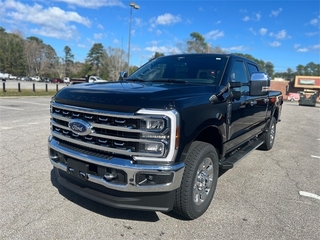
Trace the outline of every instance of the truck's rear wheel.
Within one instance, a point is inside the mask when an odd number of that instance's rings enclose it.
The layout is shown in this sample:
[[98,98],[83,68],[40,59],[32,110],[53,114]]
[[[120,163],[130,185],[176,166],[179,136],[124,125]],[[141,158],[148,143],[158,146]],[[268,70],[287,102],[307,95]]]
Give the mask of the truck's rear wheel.
[[268,131],[260,136],[260,139],[264,141],[264,143],[257,149],[262,150],[270,150],[273,146],[275,140],[276,132],[276,120],[273,116],[269,122],[268,127]]
[[182,181],[181,187],[176,190],[176,197],[174,207],[174,211],[179,214],[188,219],[195,219],[202,215],[208,208],[212,200],[216,188],[219,170],[219,162],[216,149],[211,145],[204,142],[196,141],[192,143],[185,161],[185,169]]

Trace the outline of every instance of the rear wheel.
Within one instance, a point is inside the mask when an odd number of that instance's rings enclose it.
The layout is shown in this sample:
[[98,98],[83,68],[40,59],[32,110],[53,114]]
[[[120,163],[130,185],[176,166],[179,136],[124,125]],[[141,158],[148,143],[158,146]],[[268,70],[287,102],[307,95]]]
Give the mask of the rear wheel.
[[262,150],[270,150],[273,146],[275,140],[276,132],[276,121],[275,117],[272,117],[268,124],[268,127],[267,132],[263,133],[259,138],[265,142],[257,149]]
[[216,188],[219,170],[219,163],[217,151],[213,146],[204,142],[196,141],[192,143],[185,161],[185,169],[182,181],[181,187],[176,190],[176,197],[174,207],[174,211],[179,214],[188,219],[195,219],[202,215],[208,208],[212,200]]

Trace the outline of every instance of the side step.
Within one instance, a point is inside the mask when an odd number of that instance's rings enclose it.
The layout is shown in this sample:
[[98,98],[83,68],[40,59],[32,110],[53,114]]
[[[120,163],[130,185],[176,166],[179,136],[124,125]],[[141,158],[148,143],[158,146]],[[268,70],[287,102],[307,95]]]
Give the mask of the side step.
[[252,140],[248,143],[239,149],[238,151],[224,159],[220,164],[220,168],[223,169],[229,169],[233,168],[234,164],[240,160],[252,151],[256,149],[261,145],[263,144],[263,141],[257,138],[253,140]]

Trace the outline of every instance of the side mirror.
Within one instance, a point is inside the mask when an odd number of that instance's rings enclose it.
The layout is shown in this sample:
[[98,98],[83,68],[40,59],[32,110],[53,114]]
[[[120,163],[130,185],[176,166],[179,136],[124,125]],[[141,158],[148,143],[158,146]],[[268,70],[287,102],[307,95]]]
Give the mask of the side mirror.
[[253,73],[251,76],[250,83],[250,96],[256,96],[267,95],[270,89],[270,80],[269,76],[265,73],[261,72],[257,73]]
[[128,73],[125,71],[121,71],[119,77],[119,79],[117,80],[121,81],[126,80],[124,79],[128,77]]

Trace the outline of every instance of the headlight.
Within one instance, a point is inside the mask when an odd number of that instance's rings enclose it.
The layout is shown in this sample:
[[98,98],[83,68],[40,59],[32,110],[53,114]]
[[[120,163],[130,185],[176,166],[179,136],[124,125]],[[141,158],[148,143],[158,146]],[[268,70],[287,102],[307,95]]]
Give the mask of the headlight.
[[175,160],[175,156],[178,150],[180,135],[180,124],[179,115],[177,111],[173,109],[169,110],[149,109],[141,109],[136,113],[139,115],[145,115],[139,119],[140,129],[140,138],[144,140],[139,143],[138,150],[142,155],[137,154],[133,156],[134,160],[140,161],[157,162],[172,162]]
[[141,120],[141,129],[150,130],[160,131],[164,129],[165,125],[165,123],[164,119],[162,119],[151,118],[147,119]]

